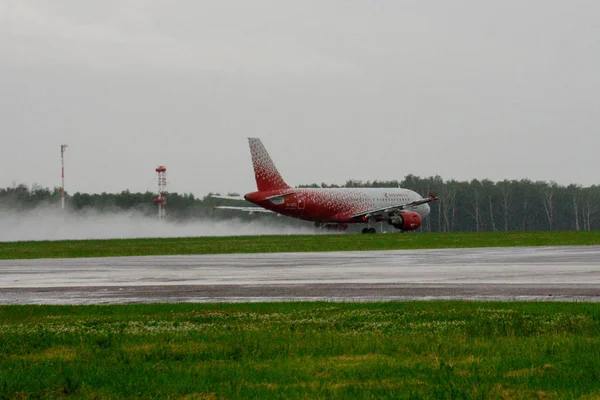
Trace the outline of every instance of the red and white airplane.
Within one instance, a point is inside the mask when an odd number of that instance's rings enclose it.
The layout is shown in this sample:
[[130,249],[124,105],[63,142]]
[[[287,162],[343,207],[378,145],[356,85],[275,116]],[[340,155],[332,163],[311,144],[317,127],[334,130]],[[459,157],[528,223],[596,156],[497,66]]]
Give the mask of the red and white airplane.
[[259,138],[249,138],[249,143],[258,191],[247,194],[243,197],[219,196],[212,197],[234,200],[246,200],[260,207],[216,206],[222,209],[233,209],[251,212],[272,212],[295,218],[313,222],[318,226],[335,229],[346,229],[348,224],[359,223],[368,225],[361,232],[366,233],[376,233],[376,229],[370,226],[375,222],[385,221],[401,231],[409,231],[418,229],[423,218],[431,212],[428,203],[437,200],[435,196],[423,198],[414,191],[400,188],[294,188],[285,183]]

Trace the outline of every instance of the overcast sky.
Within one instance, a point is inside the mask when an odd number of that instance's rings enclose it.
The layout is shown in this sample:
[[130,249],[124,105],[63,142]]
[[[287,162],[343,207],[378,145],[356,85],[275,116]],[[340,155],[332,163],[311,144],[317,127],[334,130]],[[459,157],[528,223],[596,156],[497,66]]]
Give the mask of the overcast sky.
[[596,0],[410,1],[309,1],[89,0],[1,0],[0,5],[0,187],[16,183],[60,186],[60,144],[67,143],[67,190],[89,192],[142,191],[155,189],[154,169],[159,163],[168,166],[170,190],[203,195],[210,191],[245,192],[256,190],[246,137],[261,137],[287,184],[342,183],[348,179],[379,180],[400,179],[407,174],[469,180],[473,178],[550,180],[587,185],[600,183],[597,158],[600,150],[600,2]]

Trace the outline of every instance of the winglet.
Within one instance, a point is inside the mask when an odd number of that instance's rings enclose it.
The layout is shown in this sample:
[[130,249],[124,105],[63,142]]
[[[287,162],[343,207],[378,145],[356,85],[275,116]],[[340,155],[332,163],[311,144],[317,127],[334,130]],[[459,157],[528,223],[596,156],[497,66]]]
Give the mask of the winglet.
[[267,151],[259,138],[248,138],[252,159],[258,191],[271,191],[291,188],[285,182],[279,173]]

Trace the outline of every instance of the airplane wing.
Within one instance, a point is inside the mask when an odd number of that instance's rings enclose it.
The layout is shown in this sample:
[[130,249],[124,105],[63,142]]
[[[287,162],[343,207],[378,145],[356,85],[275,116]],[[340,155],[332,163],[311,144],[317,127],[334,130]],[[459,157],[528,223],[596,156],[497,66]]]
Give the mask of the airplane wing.
[[231,206],[213,206],[213,209],[222,209],[235,210],[247,212],[252,213],[256,212],[269,213],[273,213],[273,211],[268,210],[261,207],[247,207],[239,206],[241,207]]
[[354,214],[350,216],[350,218],[367,217],[375,216],[394,211],[399,211],[437,200],[437,196],[431,195],[429,197],[420,199],[409,203],[388,206],[369,210]]

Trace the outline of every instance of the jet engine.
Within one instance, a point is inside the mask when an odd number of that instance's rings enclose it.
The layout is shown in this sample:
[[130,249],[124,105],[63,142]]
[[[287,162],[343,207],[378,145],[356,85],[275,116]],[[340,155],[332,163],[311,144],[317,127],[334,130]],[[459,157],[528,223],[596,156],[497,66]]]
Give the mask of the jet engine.
[[404,212],[391,217],[389,223],[397,229],[404,231],[416,230],[420,227],[421,223],[421,217],[419,213],[415,212]]

